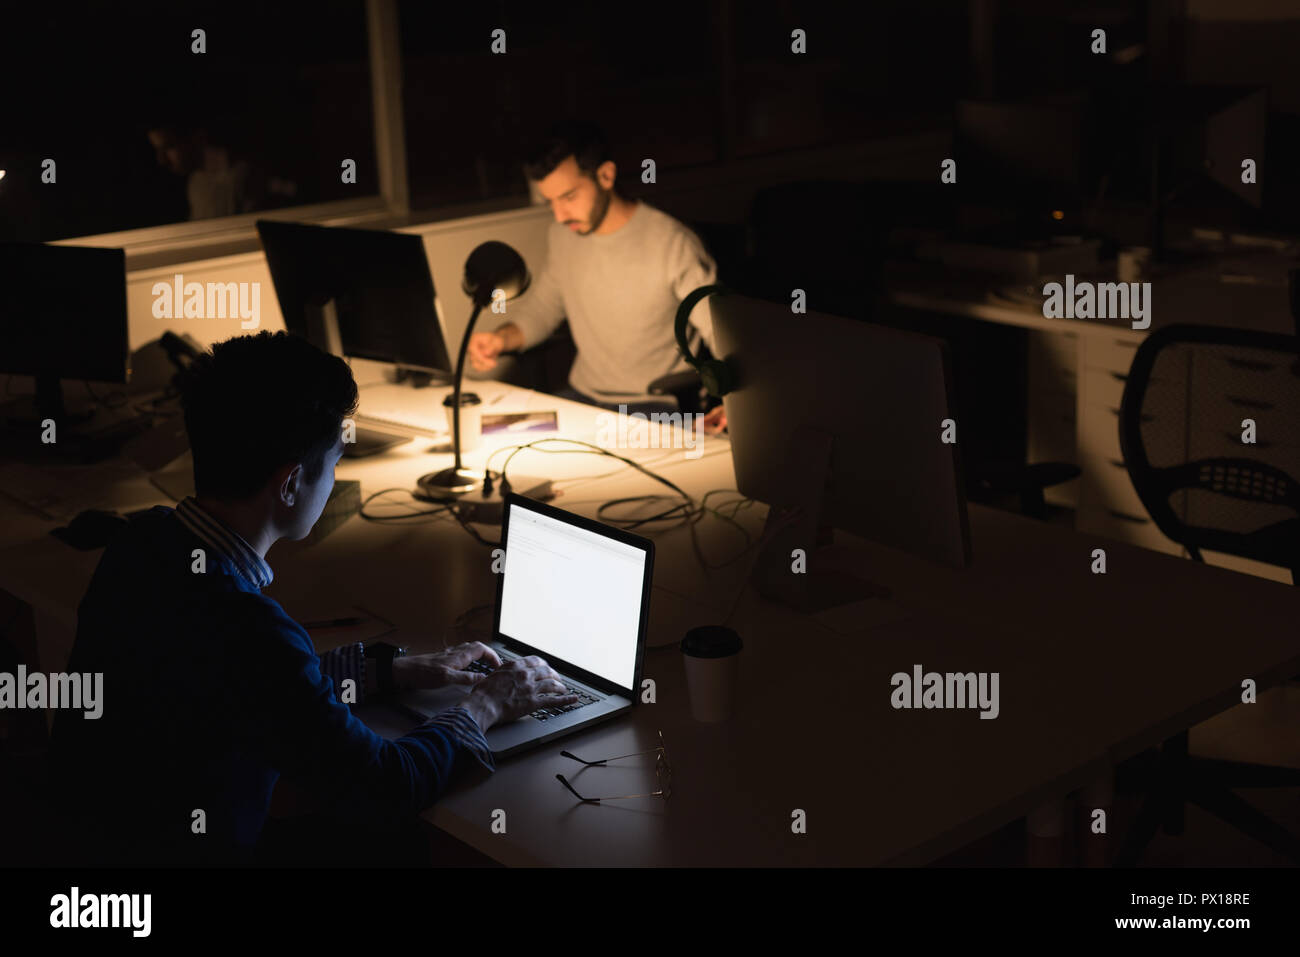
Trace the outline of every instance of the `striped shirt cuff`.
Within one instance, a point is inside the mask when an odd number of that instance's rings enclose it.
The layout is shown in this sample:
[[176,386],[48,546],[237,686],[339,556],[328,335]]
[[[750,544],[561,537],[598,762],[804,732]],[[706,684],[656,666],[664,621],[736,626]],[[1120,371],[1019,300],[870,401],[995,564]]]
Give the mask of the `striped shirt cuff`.
[[457,707],[438,713],[426,722],[425,727],[434,726],[448,732],[459,746],[470,753],[483,766],[490,771],[495,771],[495,765],[491,750],[478,724],[464,708]]
[[[336,697],[343,704],[363,704],[366,698],[364,645],[360,641],[352,644],[339,647],[318,655],[322,674],[332,679]],[[354,682],[355,698],[354,702],[347,702],[342,699],[343,682],[350,679]]]

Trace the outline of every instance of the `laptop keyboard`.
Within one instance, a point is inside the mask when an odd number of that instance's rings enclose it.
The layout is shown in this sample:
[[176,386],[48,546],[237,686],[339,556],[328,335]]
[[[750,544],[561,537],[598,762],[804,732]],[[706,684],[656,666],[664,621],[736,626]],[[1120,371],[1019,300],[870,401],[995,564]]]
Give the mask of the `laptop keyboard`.
[[[531,713],[534,718],[544,721],[599,701],[603,699],[580,688],[575,687],[565,682],[567,693],[577,695],[579,699],[576,703],[564,707],[539,709]],[[478,673],[489,674],[497,669],[482,658],[468,665],[465,670]]]

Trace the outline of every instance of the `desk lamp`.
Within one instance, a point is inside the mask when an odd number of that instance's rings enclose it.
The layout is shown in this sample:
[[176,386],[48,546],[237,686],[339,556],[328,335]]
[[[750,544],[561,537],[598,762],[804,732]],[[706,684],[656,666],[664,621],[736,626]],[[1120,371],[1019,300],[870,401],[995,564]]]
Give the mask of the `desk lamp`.
[[417,484],[421,497],[441,501],[456,500],[482,487],[484,473],[464,468],[462,463],[460,425],[461,415],[461,389],[468,344],[480,311],[495,299],[503,301],[518,297],[526,291],[532,279],[522,257],[509,245],[494,240],[475,247],[467,259],[462,287],[473,303],[473,308],[461,342],[456,365],[453,390],[453,439],[454,463],[451,468],[421,476]]

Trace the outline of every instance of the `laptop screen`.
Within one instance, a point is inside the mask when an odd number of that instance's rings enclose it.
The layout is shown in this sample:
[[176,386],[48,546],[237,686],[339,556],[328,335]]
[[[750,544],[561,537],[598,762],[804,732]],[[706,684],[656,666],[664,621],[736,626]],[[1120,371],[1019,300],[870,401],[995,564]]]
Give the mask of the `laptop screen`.
[[647,551],[512,503],[509,514],[499,620],[499,633],[537,649],[549,662],[553,656],[625,688],[633,688]]

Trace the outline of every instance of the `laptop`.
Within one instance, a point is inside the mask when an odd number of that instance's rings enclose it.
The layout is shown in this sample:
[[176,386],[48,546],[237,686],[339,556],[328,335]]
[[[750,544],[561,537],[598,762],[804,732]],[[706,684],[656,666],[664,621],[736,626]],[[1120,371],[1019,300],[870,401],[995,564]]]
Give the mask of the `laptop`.
[[[576,705],[559,709],[545,709],[489,729],[485,737],[495,757],[506,757],[626,713],[636,703],[646,644],[654,553],[652,541],[514,493],[506,496],[501,542],[505,553],[498,579],[492,639],[486,642],[504,661],[534,655],[542,657],[580,699]],[[456,705],[470,690],[464,686],[401,693],[397,703],[425,718]]]

